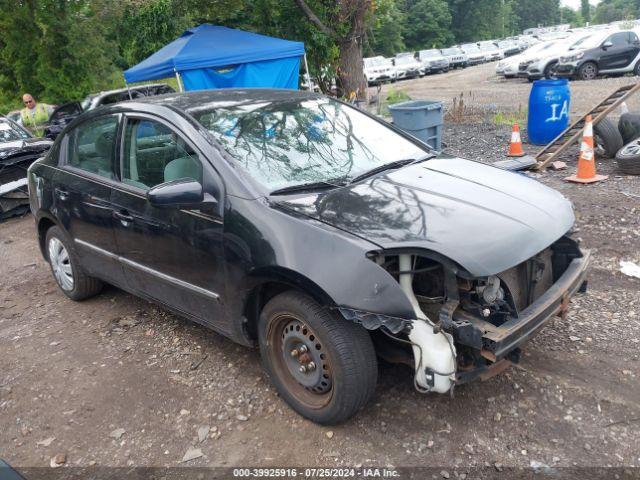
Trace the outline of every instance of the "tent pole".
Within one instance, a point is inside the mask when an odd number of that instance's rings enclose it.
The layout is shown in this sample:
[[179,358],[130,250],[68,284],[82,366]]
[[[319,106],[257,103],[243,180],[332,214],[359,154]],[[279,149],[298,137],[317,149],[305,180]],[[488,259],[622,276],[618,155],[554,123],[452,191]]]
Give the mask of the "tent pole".
[[305,68],[307,83],[309,91],[312,91],[311,80],[310,73],[307,60],[306,51],[303,57]]
[[133,100],[131,92],[128,84],[126,80],[125,79],[125,84],[128,94],[130,100]]
[[183,92],[184,91],[180,76],[179,72],[176,70],[175,69],[175,74],[179,90],[179,92]]

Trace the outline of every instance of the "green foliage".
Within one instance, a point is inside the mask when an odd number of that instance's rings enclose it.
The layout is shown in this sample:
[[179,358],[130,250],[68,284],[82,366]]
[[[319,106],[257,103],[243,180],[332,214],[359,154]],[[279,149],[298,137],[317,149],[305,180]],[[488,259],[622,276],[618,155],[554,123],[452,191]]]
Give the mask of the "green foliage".
[[122,13],[120,24],[116,32],[121,55],[120,64],[125,69],[138,63],[176,38],[186,29],[191,26],[191,20],[182,6],[182,2],[175,0],[156,0],[140,3],[130,3],[126,5]]
[[640,13],[640,2],[633,0],[604,0],[598,4],[593,13],[593,21],[597,23],[607,23],[615,21],[633,19],[637,18]]
[[560,8],[558,0],[537,0],[533,2],[529,0],[515,0],[513,9],[517,12],[518,19],[517,24],[518,32],[541,24],[546,25],[552,25],[560,23]]
[[587,23],[591,21],[591,9],[590,5],[589,0],[581,0],[581,10],[580,8],[582,19],[583,17],[583,21]]
[[[341,50],[346,49],[344,41],[352,27],[349,6],[358,4],[350,0],[306,0],[307,4],[334,33],[328,35],[306,17],[294,0],[118,0],[0,0],[0,112],[19,107],[22,93],[29,92],[48,104],[83,98],[88,93],[123,86],[122,70],[138,62],[179,36],[186,28],[203,23],[223,25],[304,42],[312,75],[327,92],[340,64]],[[400,51],[447,46],[451,44],[504,37],[541,24],[548,25],[562,21],[576,25],[582,23],[579,13],[566,8],[560,9],[558,0],[372,0],[365,17],[363,49],[367,55],[392,55]],[[638,0],[603,0],[591,13],[595,20],[605,22],[638,16]]]
[[374,13],[369,20],[371,26],[367,41],[366,48],[368,55],[372,56],[376,54],[387,56],[392,56],[398,52],[404,51],[406,47],[403,38],[402,28],[399,27],[405,24],[406,20],[405,16],[399,8],[396,0],[378,0]]
[[405,91],[396,89],[391,87],[388,91],[386,96],[383,100],[380,105],[380,114],[385,117],[390,116],[389,106],[411,100],[411,98]]
[[453,36],[451,30],[452,17],[446,0],[409,0],[407,3],[407,22],[405,22],[403,30],[406,46],[411,50],[416,50],[432,48],[441,48],[450,45],[453,41]]
[[452,29],[456,39],[459,43],[492,39],[506,36],[513,32],[513,21],[512,0],[449,0],[452,17]]
[[580,12],[572,9],[568,7],[560,7],[560,23],[566,24],[567,23],[571,25],[572,27],[576,27],[584,25],[584,20],[583,20]]
[[520,108],[517,112],[499,112],[494,115],[493,119],[493,123],[497,126],[511,126],[517,123],[521,125],[525,124],[528,116],[527,109]]

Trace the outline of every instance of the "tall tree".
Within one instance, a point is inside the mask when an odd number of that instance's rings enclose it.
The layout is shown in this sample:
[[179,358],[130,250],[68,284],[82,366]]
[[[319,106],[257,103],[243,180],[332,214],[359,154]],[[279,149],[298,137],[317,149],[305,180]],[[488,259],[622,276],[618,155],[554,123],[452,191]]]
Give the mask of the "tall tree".
[[640,11],[640,2],[637,0],[602,0],[594,10],[592,17],[595,23],[609,23],[614,21],[636,19]]
[[323,33],[333,39],[338,47],[339,53],[337,73],[341,95],[351,97],[353,94],[363,98],[366,87],[363,69],[362,50],[366,29],[367,17],[373,10],[372,0],[352,0],[316,1],[313,9],[305,0],[294,0],[307,19]]
[[533,28],[542,25],[548,26],[558,24],[560,20],[560,0],[537,0],[533,2],[529,0],[516,0],[513,8],[517,15],[517,27],[519,31],[529,28]]
[[406,45],[410,50],[418,50],[424,48],[441,48],[449,45],[454,41],[451,29],[452,17],[446,0],[416,0],[408,2],[407,21],[404,25],[403,32]]
[[470,42],[496,38],[507,35],[512,29],[511,27],[513,20],[512,0],[448,0],[452,17],[452,30],[458,42]]
[[581,0],[581,15],[585,23],[589,23],[591,20],[591,16],[590,5],[589,0]]
[[407,20],[404,13],[400,9],[396,0],[377,0],[376,5],[375,14],[370,16],[370,26],[367,37],[367,52],[374,55],[378,54],[386,56],[392,56],[396,53],[405,50],[405,44],[403,38],[403,26]]

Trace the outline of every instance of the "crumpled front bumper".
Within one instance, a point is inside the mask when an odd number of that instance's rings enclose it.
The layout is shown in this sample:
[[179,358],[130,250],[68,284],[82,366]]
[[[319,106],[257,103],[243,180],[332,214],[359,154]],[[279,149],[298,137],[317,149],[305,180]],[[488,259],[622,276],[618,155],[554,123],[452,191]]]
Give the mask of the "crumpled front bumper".
[[486,379],[500,372],[519,357],[519,347],[529,340],[552,318],[556,316],[566,318],[570,298],[577,292],[585,288],[586,275],[591,256],[590,251],[585,250],[582,257],[573,259],[565,271],[551,287],[534,302],[520,313],[517,318],[512,318],[500,326],[496,326],[464,311],[458,310],[453,314],[453,320],[458,324],[470,323],[475,329],[481,331],[481,355],[489,361],[487,365],[468,371],[459,371],[457,378],[457,383],[465,383],[478,377]]

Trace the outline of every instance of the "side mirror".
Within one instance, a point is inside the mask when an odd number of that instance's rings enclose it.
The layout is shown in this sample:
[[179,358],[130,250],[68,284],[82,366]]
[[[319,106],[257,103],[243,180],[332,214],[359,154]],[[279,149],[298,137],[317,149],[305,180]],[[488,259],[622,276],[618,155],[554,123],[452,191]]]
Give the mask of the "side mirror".
[[602,44],[602,48],[603,50],[607,50],[607,49],[612,47],[613,45],[614,44],[610,41],[607,41]]
[[[146,196],[152,206],[164,208],[198,208],[202,207],[205,200],[205,196],[202,185],[196,180],[189,178],[182,178],[176,180],[161,184],[149,190]],[[211,201],[217,201],[211,197]]]

